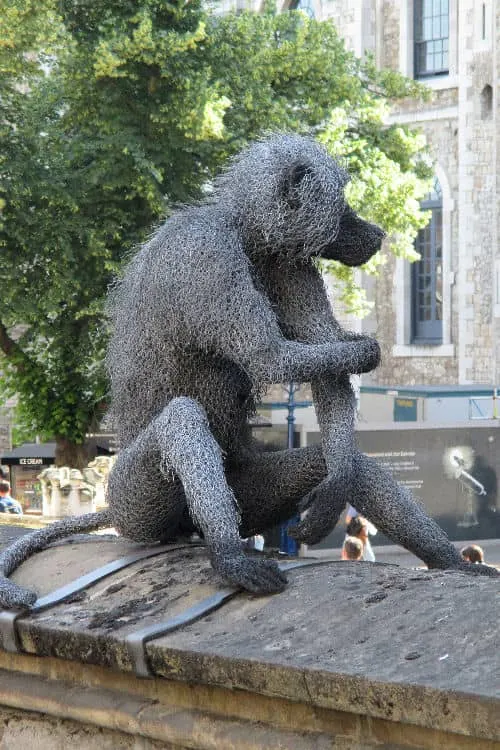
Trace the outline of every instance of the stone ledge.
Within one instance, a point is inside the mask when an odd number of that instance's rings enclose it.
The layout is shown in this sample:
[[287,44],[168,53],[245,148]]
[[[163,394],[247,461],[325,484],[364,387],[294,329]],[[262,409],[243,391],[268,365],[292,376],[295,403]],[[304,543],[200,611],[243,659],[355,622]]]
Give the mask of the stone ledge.
[[44,518],[40,515],[31,515],[25,514],[21,516],[20,515],[5,513],[1,513],[0,518],[2,526],[21,526],[30,529],[44,528],[52,522],[51,519]]
[[[83,666],[75,670],[71,663],[60,660],[4,654],[0,653],[0,684],[0,745],[2,738],[1,720],[6,710],[14,711],[19,733],[24,735],[24,726],[30,722],[35,736],[48,735],[47,743],[30,741],[29,746],[39,750],[53,750],[54,732],[66,732],[67,745],[87,750],[89,746],[77,739],[78,732],[99,737],[104,729],[114,733],[105,746],[102,738],[92,748],[130,747],[125,741],[128,736],[144,738],[143,750],[172,748],[204,750],[371,750],[498,750],[498,742],[374,718],[361,714],[324,709],[301,703],[249,693],[241,690],[214,688],[156,679],[146,681],[100,668]],[[14,737],[6,747],[27,746],[25,738],[20,746]]]
[[[291,571],[288,589],[275,597],[256,597],[242,592],[218,611],[146,645],[146,652],[155,679],[142,681],[131,676],[132,665],[125,641],[130,632],[174,616],[220,588],[203,549],[179,550],[135,564],[92,586],[86,592],[45,612],[24,616],[17,622],[21,649],[32,656],[0,653],[0,666],[16,673],[22,660],[26,671],[38,674],[32,664],[60,665],[78,661],[80,675],[96,668],[102,676],[111,676],[107,687],[129,695],[131,683],[137,686],[137,696],[146,696],[151,686],[174,689],[173,704],[179,704],[179,695],[210,694],[210,702],[201,706],[184,702],[189,711],[215,712],[220,722],[258,720],[285,732],[295,728],[288,709],[286,721],[279,723],[280,707],[290,705],[304,717],[298,729],[324,734],[324,726],[310,719],[324,713],[330,723],[337,716],[336,734],[354,720],[347,737],[360,736],[360,722],[384,726],[385,737],[403,736],[401,747],[493,748],[500,737],[500,692],[498,682],[498,581],[455,573],[403,569],[392,565],[342,562]],[[138,548],[122,540],[94,540],[90,543],[78,543],[52,548],[30,559],[15,575],[16,581],[45,593],[93,568]],[[249,703],[257,708],[252,716],[245,714],[241,706]],[[81,683],[72,675],[68,682],[74,686]],[[376,747],[379,740],[374,741],[358,747]],[[418,745],[408,738],[419,732]],[[5,694],[0,702],[12,706]],[[189,720],[197,727],[194,713]]]

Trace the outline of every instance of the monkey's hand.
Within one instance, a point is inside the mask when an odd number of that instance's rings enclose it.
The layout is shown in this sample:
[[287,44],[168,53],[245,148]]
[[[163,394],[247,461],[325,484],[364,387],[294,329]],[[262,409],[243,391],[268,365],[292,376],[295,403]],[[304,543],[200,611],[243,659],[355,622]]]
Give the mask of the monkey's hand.
[[349,344],[351,353],[346,362],[345,370],[351,374],[361,374],[369,372],[373,370],[379,365],[381,357],[380,347],[378,343],[374,338],[366,336],[362,336],[358,339],[352,340],[345,342]]
[[229,583],[245,589],[253,593],[262,594],[270,594],[283,591],[287,583],[287,577],[280,570],[276,561],[268,559],[253,558],[246,555],[241,551],[218,549],[217,554],[212,556],[212,564],[216,571]]
[[338,477],[328,476],[302,499],[299,508],[300,512],[306,510],[306,515],[296,526],[288,528],[287,533],[300,543],[315,544],[319,542],[324,538],[334,529],[347,503],[346,487]]

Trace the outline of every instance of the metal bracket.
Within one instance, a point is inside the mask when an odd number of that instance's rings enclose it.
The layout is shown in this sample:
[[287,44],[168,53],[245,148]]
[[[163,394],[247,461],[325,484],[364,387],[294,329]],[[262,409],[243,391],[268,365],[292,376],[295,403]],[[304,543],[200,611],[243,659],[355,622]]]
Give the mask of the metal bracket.
[[[174,631],[197,620],[221,607],[244,590],[240,588],[228,588],[221,590],[199,602],[183,612],[162,623],[152,625],[129,634],[125,639],[127,649],[135,676],[143,678],[151,678],[153,674],[149,667],[146,650],[147,643]],[[280,570],[284,572],[292,569],[316,566],[334,562],[330,560],[316,560],[302,561],[290,561],[279,563]]]
[[[138,561],[181,549],[201,547],[206,545],[198,543],[190,544],[166,545],[146,549],[111,562],[92,571],[59,588],[47,595],[38,599],[29,611],[0,611],[0,634],[2,638],[2,646],[5,651],[16,653],[21,652],[16,625],[18,618],[42,611],[62,602],[71,596],[117,571],[122,569]],[[124,639],[135,675],[144,678],[153,677],[148,665],[146,644],[151,641],[196,621],[219,608],[244,590],[239,588],[224,588],[177,615],[164,622],[151,625],[131,633]],[[337,561],[312,559],[307,561],[303,560],[289,561],[279,563],[280,570],[284,572],[294,569],[330,564]]]
[[139,677],[146,678],[153,676],[147,662],[146,645],[149,641],[156,639],[176,630],[185,625],[190,624],[219,608],[242,591],[242,589],[226,588],[218,591],[214,594],[204,599],[181,613],[162,623],[155,624],[129,634],[125,639],[126,645],[135,675]]
[[120,570],[129,566],[138,561],[181,549],[200,547],[206,546],[197,542],[190,544],[162,545],[152,548],[144,549],[106,564],[83,575],[71,582],[36,600],[32,608],[26,611],[16,611],[6,610],[0,611],[0,634],[2,638],[2,646],[5,651],[16,653],[21,651],[17,634],[16,622],[18,618],[42,611],[62,602],[71,596],[85,589],[89,586]]
[[2,640],[2,649],[8,652],[15,653],[20,652],[16,627],[16,621],[24,612],[4,610],[0,612],[0,633]]

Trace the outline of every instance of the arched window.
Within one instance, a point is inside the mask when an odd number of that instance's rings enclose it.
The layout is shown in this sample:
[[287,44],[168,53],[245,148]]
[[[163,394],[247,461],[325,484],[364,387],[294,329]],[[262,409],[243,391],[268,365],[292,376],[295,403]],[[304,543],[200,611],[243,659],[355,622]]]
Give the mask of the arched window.
[[421,204],[422,210],[430,211],[431,215],[430,221],[424,229],[420,230],[416,239],[415,246],[421,257],[412,267],[412,343],[437,345],[443,342],[443,242],[442,199],[441,186],[436,178],[433,189]]
[[313,0],[292,0],[289,6],[289,10],[300,10],[307,14],[311,18],[315,18],[315,13]]

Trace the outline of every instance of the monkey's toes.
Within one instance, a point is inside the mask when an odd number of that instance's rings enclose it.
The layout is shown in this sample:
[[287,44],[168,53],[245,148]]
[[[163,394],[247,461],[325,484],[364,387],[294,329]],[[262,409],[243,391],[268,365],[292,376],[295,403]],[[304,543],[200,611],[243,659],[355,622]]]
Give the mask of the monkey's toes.
[[270,594],[283,591],[287,583],[287,577],[279,568],[278,564],[273,560],[251,558],[244,555],[230,560],[225,560],[220,570],[223,577],[231,583],[241,587],[253,593],[264,594]]
[[36,594],[24,588],[5,578],[0,578],[0,608],[13,609],[30,609],[35,602],[37,598]]
[[472,563],[465,561],[457,564],[456,569],[469,574],[476,575],[480,575],[492,577],[500,577],[500,572],[497,568],[485,564],[477,563]]

